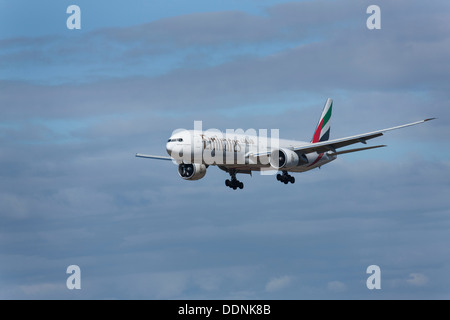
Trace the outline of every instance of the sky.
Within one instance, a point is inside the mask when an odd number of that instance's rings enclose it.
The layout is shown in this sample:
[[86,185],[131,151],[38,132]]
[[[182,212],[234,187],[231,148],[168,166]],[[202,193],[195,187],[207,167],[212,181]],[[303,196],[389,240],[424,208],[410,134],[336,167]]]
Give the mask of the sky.
[[[450,2],[443,0],[305,1],[242,0],[238,1],[120,1],[0,0],[0,299],[450,299],[450,239],[450,171],[448,135],[450,93]],[[192,129],[195,121],[202,121],[203,129],[279,129],[281,138],[309,141],[325,102],[329,97],[334,99],[331,138],[344,137],[434,117],[432,122],[387,133],[368,145],[385,144],[389,147],[344,155],[325,167],[295,175],[296,184],[283,185],[272,176],[237,176],[246,186],[237,192],[224,186],[228,174],[212,166],[200,181],[183,181],[178,175],[174,163],[135,158],[136,153],[165,155],[165,143],[175,129]],[[68,30],[66,8],[75,4],[81,8],[81,30]],[[375,3],[381,10],[381,30],[368,30],[366,9]],[[381,290],[368,290],[366,269],[373,264],[381,268]],[[66,285],[68,265],[81,267],[81,290],[69,290]]]

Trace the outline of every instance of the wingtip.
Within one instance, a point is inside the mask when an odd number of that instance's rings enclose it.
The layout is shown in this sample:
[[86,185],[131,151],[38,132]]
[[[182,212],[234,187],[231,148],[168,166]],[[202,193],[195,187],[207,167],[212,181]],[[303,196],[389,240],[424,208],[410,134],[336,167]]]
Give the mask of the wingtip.
[[425,122],[437,119],[438,118],[427,118],[429,119],[425,119],[424,122]]

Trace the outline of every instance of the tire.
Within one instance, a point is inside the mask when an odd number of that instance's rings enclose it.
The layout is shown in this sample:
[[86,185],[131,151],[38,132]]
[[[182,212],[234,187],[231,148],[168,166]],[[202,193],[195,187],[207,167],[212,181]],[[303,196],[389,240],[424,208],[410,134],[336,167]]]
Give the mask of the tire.
[[295,182],[295,177],[291,177],[290,180],[290,181],[293,185]]
[[286,180],[285,179],[284,184],[288,184],[290,182]]
[[239,184],[239,188],[242,189],[244,188],[244,185],[241,181]]
[[225,182],[225,185],[228,187],[230,187],[230,180],[227,179]]
[[280,181],[281,181],[282,177],[280,174],[277,174],[277,180]]

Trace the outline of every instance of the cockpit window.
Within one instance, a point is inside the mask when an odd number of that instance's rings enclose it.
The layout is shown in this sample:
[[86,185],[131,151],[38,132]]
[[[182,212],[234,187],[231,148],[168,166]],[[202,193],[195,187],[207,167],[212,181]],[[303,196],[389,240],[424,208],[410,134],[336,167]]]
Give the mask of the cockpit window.
[[168,142],[183,142],[183,139],[181,138],[177,138],[179,139],[169,139]]
[[183,142],[183,139],[182,138],[178,138],[177,141],[179,142]]

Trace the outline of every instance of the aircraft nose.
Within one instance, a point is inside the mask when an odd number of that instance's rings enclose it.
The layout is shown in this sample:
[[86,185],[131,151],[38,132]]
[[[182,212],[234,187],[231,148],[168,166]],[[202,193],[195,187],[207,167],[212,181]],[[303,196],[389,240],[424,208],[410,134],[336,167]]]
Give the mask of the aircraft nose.
[[172,153],[172,146],[171,142],[168,142],[166,145],[166,150],[169,155],[173,154]]

